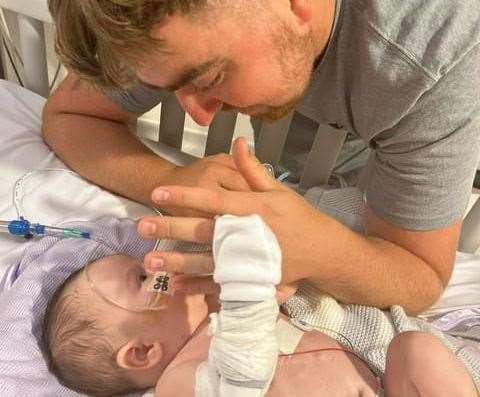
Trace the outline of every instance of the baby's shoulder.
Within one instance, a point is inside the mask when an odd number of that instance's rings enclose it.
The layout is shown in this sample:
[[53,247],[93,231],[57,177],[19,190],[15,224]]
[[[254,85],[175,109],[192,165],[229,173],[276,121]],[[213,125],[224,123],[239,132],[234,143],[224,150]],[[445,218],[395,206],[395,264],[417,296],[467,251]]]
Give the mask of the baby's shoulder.
[[186,361],[165,372],[158,381],[155,388],[155,397],[195,397],[195,387],[196,371],[200,363],[194,359],[189,361]]

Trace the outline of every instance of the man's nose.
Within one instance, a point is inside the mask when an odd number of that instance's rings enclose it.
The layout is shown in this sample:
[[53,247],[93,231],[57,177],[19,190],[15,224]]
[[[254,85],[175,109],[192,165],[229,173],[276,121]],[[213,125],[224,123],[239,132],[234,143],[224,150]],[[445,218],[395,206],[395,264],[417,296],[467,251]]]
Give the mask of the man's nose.
[[212,121],[216,113],[222,109],[223,102],[217,99],[187,88],[183,88],[175,92],[178,99],[185,112],[189,114],[196,123],[202,126],[208,126]]

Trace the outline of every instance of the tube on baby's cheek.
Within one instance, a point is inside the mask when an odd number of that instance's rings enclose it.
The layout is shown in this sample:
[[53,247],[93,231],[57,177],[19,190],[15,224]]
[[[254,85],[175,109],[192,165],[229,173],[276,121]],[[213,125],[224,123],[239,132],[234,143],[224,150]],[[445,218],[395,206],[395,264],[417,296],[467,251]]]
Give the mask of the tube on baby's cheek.
[[173,294],[173,280],[174,274],[165,272],[159,272],[146,274],[144,269],[142,263],[126,258],[119,257],[114,260],[100,261],[92,262],[85,267],[85,272],[88,283],[97,294],[107,302],[123,309],[135,312],[152,311],[166,309]]

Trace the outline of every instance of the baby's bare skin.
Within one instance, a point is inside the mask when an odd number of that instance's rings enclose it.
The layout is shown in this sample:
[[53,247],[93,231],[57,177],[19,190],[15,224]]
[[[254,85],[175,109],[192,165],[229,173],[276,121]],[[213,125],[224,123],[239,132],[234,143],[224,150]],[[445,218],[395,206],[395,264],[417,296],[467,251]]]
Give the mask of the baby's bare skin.
[[[311,396],[347,397],[373,397],[377,395],[380,387],[379,381],[363,361],[350,353],[336,350],[326,351],[279,357],[278,363],[275,375],[267,396],[272,397]],[[297,353],[320,349],[346,349],[329,336],[317,331],[305,332],[296,350]]]
[[[432,335],[416,332],[400,334],[392,341],[387,357],[387,366],[385,376],[385,397],[478,397],[471,377],[458,359]],[[349,353],[336,350],[280,357],[274,378],[266,397],[317,396],[340,397],[376,397],[380,389],[380,383],[366,364],[360,359]],[[158,381],[156,388],[156,396],[169,397],[194,397],[196,371],[201,362],[207,359],[210,338],[207,334],[207,327],[205,323],[202,329],[177,356]],[[328,336],[318,331],[311,331],[304,334],[296,350],[297,353],[319,349],[345,349],[340,344]]]
[[386,397],[475,397],[479,395],[476,390],[472,378],[461,361],[456,358],[452,351],[447,348],[437,339],[432,335],[419,332],[406,332],[397,336],[390,345],[387,356],[385,379],[384,380]]
[[[321,352],[279,357],[277,369],[267,396],[269,397],[304,396],[355,397],[376,397],[379,385],[378,381],[365,363],[348,353],[340,351],[325,351]],[[206,325],[175,359],[165,371],[159,380],[156,387],[156,395],[164,397],[194,397],[194,391],[196,370],[202,361],[207,359],[210,338],[207,334]],[[339,343],[326,335],[316,331],[312,331],[304,334],[296,350],[300,352],[311,350],[333,348],[344,349]]]

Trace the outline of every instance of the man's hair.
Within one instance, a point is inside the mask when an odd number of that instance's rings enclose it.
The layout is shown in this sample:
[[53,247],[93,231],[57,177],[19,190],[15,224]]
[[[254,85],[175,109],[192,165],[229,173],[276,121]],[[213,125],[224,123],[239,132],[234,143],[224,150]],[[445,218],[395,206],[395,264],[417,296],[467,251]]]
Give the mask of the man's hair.
[[162,42],[151,37],[151,32],[154,26],[163,22],[165,18],[174,14],[191,15],[203,9],[211,0],[52,0],[48,0],[49,9],[56,24],[56,49],[63,64],[82,78],[102,87],[128,87],[137,81],[132,68],[141,64],[143,57],[150,52],[161,50]]
[[77,392],[99,397],[116,395],[135,391],[135,386],[126,378],[124,370],[116,364],[116,352],[107,337],[107,330],[100,325],[87,301],[88,297],[76,291],[69,291],[67,287],[82,273],[78,272],[69,278],[53,297],[46,312],[43,335],[46,354],[50,369],[63,385]]

